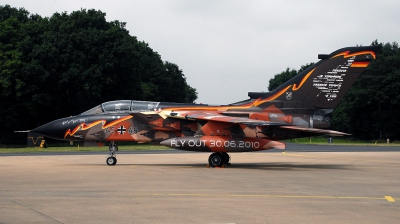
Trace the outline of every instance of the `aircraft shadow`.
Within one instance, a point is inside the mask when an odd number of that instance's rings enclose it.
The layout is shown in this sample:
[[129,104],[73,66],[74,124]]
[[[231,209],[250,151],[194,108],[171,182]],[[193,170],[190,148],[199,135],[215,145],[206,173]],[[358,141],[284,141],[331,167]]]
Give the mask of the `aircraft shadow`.
[[[317,170],[354,170],[354,167],[348,165],[332,164],[311,164],[289,163],[259,163],[255,164],[251,163],[233,163],[225,167],[219,168],[220,167],[214,168],[209,169],[244,169],[267,170],[291,170],[296,171]],[[208,168],[207,164],[200,164],[118,164],[115,166],[143,166],[164,167],[188,168]]]

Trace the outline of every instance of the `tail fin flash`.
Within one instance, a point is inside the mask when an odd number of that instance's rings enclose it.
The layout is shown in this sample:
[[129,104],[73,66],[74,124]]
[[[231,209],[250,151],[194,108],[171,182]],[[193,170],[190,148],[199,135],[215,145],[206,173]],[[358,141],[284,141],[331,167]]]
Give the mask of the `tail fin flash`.
[[249,93],[250,98],[260,98],[266,101],[276,100],[281,101],[288,101],[297,102],[302,101],[304,108],[316,108],[331,109],[335,108],[340,101],[356,80],[372,60],[376,59],[376,54],[379,48],[375,46],[369,46],[367,47],[350,47],[340,49],[328,55],[317,55],[320,61],[291,79],[271,92],[265,93]]

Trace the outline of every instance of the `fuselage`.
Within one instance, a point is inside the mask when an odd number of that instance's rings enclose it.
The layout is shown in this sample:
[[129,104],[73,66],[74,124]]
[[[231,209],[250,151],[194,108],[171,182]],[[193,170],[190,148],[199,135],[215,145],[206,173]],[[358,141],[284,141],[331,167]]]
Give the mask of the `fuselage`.
[[[186,104],[138,101],[123,100],[117,101],[107,102],[93,108],[79,115],[60,119],[50,122],[31,131],[56,139],[72,141],[122,141],[153,142],[158,143],[167,139],[182,137],[190,137],[201,131],[206,135],[219,136],[240,136],[244,138],[260,138],[274,140],[279,140],[304,136],[304,133],[300,133],[283,130],[261,130],[256,127],[251,127],[243,125],[234,125],[230,123],[211,122],[203,123],[196,120],[190,120],[176,119],[172,117],[163,117],[163,112],[167,111],[171,113],[182,111],[188,111],[194,113],[198,111],[217,113],[225,116],[238,117],[244,117],[257,120],[262,120],[270,122],[278,122],[301,127],[312,128],[325,128],[329,127],[329,120],[327,116],[331,110],[313,110],[302,108],[280,108],[280,102],[272,102],[264,103],[257,105],[257,100],[252,100],[237,104],[215,106],[200,104]],[[212,129],[212,133],[207,131]]]

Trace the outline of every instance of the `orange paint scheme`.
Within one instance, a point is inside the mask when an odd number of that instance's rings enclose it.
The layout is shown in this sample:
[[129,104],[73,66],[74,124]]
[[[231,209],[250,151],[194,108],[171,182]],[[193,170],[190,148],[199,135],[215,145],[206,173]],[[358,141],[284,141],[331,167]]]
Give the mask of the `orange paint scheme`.
[[349,67],[359,67],[364,68],[368,66],[369,64],[369,62],[353,62],[351,66]]
[[230,123],[224,123],[212,121],[210,121],[201,128],[201,129],[205,135],[210,136],[215,136],[230,135],[231,133],[231,131],[227,129],[233,125]]
[[91,128],[99,124],[102,124],[102,129],[105,129],[114,125],[120,122],[125,121],[132,118],[134,116],[129,115],[124,117],[123,117],[113,121],[107,124],[107,121],[105,120],[101,120],[95,121],[91,123],[87,124],[86,123],[82,123],[74,128],[72,131],[69,128],[65,133],[64,138],[66,138],[68,136],[73,136],[77,131],[90,129]]

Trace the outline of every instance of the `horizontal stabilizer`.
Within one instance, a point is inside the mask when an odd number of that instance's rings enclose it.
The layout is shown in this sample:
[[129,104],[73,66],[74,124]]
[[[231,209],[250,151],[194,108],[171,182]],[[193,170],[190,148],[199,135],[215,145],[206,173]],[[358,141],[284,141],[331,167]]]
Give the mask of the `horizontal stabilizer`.
[[314,128],[307,128],[296,126],[280,126],[279,128],[290,130],[305,132],[315,133],[320,134],[324,134],[332,136],[347,136],[352,135],[347,133],[331,130],[320,129]]

